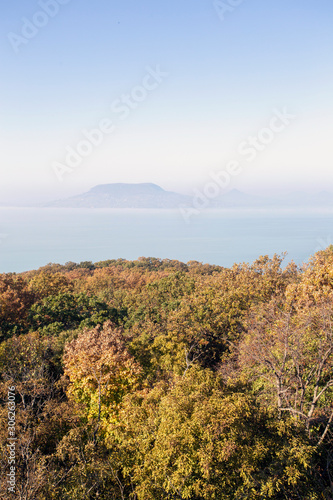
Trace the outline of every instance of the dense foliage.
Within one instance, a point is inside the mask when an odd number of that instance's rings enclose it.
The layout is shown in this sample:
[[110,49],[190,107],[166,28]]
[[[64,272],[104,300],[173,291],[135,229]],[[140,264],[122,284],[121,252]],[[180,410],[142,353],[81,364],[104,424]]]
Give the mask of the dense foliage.
[[[301,269],[292,263],[283,267],[283,257],[261,257],[252,264],[235,265],[230,269],[198,263],[144,258],[131,262],[122,259],[93,263],[50,264],[36,271],[0,275],[0,350],[1,432],[0,449],[2,498],[18,498],[22,500],[107,500],[237,499],[316,500],[333,498],[333,246],[314,255]],[[8,387],[15,387],[15,468],[16,480],[15,493],[8,493]]]

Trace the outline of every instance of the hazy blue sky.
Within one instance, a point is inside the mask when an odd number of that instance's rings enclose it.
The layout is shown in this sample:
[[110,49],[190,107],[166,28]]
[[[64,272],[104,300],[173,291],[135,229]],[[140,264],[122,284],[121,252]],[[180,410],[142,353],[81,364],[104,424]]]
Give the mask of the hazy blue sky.
[[[0,86],[2,99],[0,200],[7,201],[15,196],[52,198],[79,192],[100,183],[117,182],[156,182],[165,188],[190,192],[206,183],[211,172],[221,172],[231,160],[241,163],[241,172],[233,176],[230,186],[247,191],[304,188],[333,190],[332,139],[333,97],[333,1],[326,0],[221,0],[218,7],[213,0],[39,0],[12,0],[1,4],[1,48],[2,74]],[[277,121],[276,113],[294,116]],[[88,134],[102,124],[104,132]]]

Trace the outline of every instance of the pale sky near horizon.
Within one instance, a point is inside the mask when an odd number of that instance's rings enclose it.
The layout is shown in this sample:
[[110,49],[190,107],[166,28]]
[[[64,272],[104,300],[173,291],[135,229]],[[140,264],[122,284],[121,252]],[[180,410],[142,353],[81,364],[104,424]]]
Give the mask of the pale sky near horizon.
[[[13,0],[2,4],[0,57],[2,62],[1,93],[1,166],[0,203],[21,199],[52,199],[79,193],[97,184],[116,182],[154,182],[166,189],[190,193],[193,188],[201,189],[209,180],[212,172],[220,172],[233,160],[240,164],[241,172],[232,177],[229,187],[251,192],[282,190],[333,190],[332,152],[333,85],[333,5],[332,0],[221,0],[218,7],[210,0],[170,0],[166,1],[138,0]],[[105,131],[91,134],[102,123]]]

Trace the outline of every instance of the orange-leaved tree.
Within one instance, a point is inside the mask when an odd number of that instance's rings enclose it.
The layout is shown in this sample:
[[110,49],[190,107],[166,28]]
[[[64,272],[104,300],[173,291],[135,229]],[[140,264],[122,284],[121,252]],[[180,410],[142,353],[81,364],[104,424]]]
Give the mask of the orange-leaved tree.
[[109,421],[115,421],[119,407],[124,395],[134,390],[140,385],[141,368],[127,349],[121,329],[115,327],[109,320],[102,327],[98,325],[93,329],[87,329],[65,347],[64,360],[65,373],[69,378],[70,382],[68,390],[69,397],[85,406],[85,411],[88,422],[92,424],[95,422],[94,435],[95,442],[100,428],[105,429]]

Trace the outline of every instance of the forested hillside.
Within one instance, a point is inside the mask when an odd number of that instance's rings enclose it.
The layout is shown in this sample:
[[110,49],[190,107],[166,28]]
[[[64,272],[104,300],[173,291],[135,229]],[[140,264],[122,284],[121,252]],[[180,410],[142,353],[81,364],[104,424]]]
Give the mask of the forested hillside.
[[[317,253],[302,269],[293,264],[285,266],[282,257],[261,257],[252,264],[235,265],[230,269],[199,263],[142,258],[133,262],[120,259],[96,263],[86,262],[49,265],[36,271],[0,275],[1,459],[1,499],[16,498],[23,500],[166,500],[291,499],[313,500],[333,499],[333,247]],[[8,492],[11,459],[15,486]],[[15,413],[15,425],[8,425],[8,412]],[[18,440],[7,441],[10,435]]]

